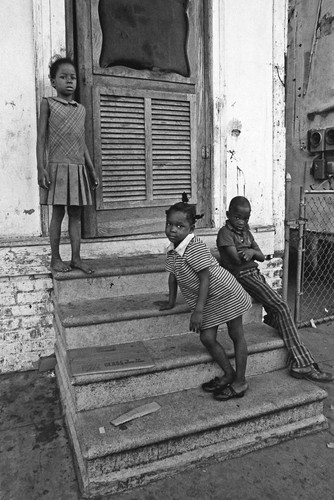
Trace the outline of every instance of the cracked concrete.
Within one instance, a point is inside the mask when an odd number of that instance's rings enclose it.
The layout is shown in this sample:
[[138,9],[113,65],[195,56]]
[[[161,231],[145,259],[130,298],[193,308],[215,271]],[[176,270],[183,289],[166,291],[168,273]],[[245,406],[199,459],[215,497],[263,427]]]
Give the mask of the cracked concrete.
[[[221,500],[267,500],[310,500],[316,498],[332,500],[334,488],[333,463],[334,449],[328,448],[326,444],[334,442],[334,383],[320,385],[330,394],[325,401],[325,414],[329,422],[328,430],[286,442],[222,463],[211,460],[196,468],[147,486],[112,496],[107,496],[100,500]],[[72,455],[61,411],[55,377],[53,371],[42,373],[32,371],[0,375],[0,500],[81,500],[75,473]],[[316,328],[305,328],[300,331],[302,337],[324,369],[334,371],[334,323],[329,323]]]

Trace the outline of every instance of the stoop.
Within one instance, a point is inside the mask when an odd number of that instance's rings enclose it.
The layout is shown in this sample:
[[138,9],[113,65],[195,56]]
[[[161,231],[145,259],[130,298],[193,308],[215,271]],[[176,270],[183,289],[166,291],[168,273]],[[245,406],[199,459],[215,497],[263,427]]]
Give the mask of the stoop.
[[[121,257],[90,262],[96,271],[88,276],[79,271],[54,274],[54,293],[57,366],[56,370],[66,422],[73,448],[83,496],[89,498],[146,484],[197,464],[212,457],[223,460],[327,427],[327,422],[323,414],[323,400],[327,393],[313,384],[291,378],[285,369],[287,354],[282,341],[274,330],[262,323],[262,307],[256,303],[244,317],[244,326],[249,352],[247,371],[249,389],[244,398],[219,403],[200,389],[202,383],[219,374],[219,370],[199,341],[198,335],[188,332],[189,311],[181,296],[174,310],[160,312],[155,301],[167,299],[167,277],[164,271],[164,255],[142,255],[138,257]],[[115,345],[126,347],[132,343],[139,343],[153,362],[139,369],[73,374],[72,358],[79,349],[89,360],[93,351]],[[148,403],[157,403],[159,410],[115,427],[111,422],[122,414]],[[219,336],[229,356],[233,361],[233,348],[225,328],[219,330]]]

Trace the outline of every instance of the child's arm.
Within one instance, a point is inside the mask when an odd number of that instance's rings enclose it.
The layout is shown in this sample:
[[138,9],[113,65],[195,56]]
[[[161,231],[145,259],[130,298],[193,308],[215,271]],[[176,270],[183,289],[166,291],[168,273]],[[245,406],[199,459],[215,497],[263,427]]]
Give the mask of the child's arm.
[[256,260],[262,263],[265,259],[265,257],[257,243],[253,239],[252,245],[253,246],[249,249],[242,250],[238,252],[239,257],[245,261],[248,262],[252,260]]
[[50,180],[49,175],[46,169],[45,162],[45,149],[47,132],[49,112],[49,108],[48,103],[46,99],[42,99],[40,110],[40,114],[38,122],[37,141],[36,152],[37,158],[38,180],[38,185],[44,189],[49,189],[50,184]]
[[249,262],[252,260],[256,260],[262,263],[265,259],[265,257],[258,245],[254,240],[252,243],[252,247],[248,249],[244,249],[238,252],[235,246],[227,246],[219,247],[219,252],[221,256],[225,253],[229,258],[230,261],[235,265],[240,266],[245,262]]
[[230,262],[234,265],[240,266],[242,263],[241,257],[238,254],[236,247],[231,245],[232,246],[219,246],[218,248],[222,261],[224,261],[224,257],[225,255],[229,258]]
[[87,145],[85,145],[85,149],[84,153],[85,159],[85,163],[92,179],[94,184],[93,189],[96,189],[99,185],[99,180],[97,175],[92,161],[88,150]]
[[164,302],[158,301],[154,303],[158,305],[160,305],[159,310],[165,310],[172,309],[175,305],[176,300],[177,296],[177,281],[174,274],[170,272],[168,281],[169,289],[169,298],[168,302]]
[[202,324],[203,312],[204,307],[207,299],[209,290],[210,274],[209,268],[206,268],[198,272],[198,276],[200,281],[199,292],[197,301],[196,306],[191,316],[190,321],[190,330],[194,332],[200,332]]

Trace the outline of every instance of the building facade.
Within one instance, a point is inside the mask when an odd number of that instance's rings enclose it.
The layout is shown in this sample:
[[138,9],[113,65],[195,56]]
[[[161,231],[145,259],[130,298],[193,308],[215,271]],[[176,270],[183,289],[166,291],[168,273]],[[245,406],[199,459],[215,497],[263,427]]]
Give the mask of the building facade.
[[[153,8],[153,1],[89,0],[30,0],[25,2],[4,0],[1,5],[0,32],[5,77],[1,89],[0,165],[2,177],[0,202],[1,372],[31,369],[39,357],[53,352],[54,336],[52,321],[52,280],[49,265],[50,252],[48,238],[49,210],[40,207],[35,153],[38,111],[41,97],[53,95],[47,74],[50,59],[67,54],[75,58],[79,77],[78,99],[85,105],[87,112],[87,143],[101,180],[93,208],[85,211],[83,219],[82,257],[87,258],[164,252],[166,241],[163,233],[165,209],[186,191],[204,217],[197,231],[213,249],[218,228],[224,223],[229,200],[236,195],[248,196],[252,205],[251,225],[265,254],[275,256],[262,267],[275,288],[280,288],[281,257],[284,249],[285,167],[285,116],[284,59],[286,47],[287,1],[278,0],[222,0],[175,2],[171,0],[163,15]],[[64,259],[69,259],[70,249],[65,220],[61,252]],[[144,43],[128,45],[133,33]],[[122,40],[124,51],[117,52]],[[112,38],[118,29],[119,40]],[[134,56],[126,59],[133,48]]]

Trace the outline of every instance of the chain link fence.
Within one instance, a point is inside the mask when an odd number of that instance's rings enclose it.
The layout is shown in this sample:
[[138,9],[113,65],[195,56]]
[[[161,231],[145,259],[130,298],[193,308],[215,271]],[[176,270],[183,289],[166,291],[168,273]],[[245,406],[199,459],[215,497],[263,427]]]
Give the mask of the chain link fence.
[[295,320],[298,327],[311,325],[334,319],[334,191],[306,191],[301,194],[298,227],[298,249],[296,295],[295,310]]

